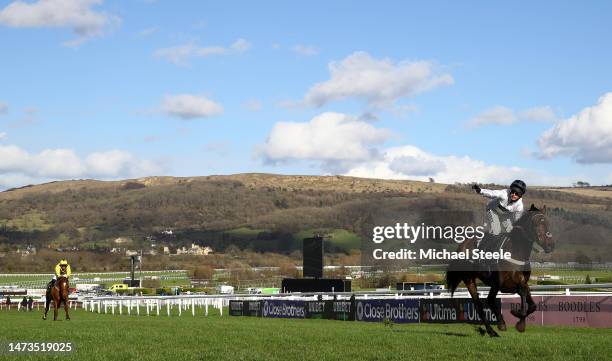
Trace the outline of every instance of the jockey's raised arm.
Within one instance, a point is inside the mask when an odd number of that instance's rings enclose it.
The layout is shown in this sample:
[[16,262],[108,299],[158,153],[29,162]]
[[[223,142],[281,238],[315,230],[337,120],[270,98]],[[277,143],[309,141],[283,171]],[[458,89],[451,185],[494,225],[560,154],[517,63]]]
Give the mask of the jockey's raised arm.
[[481,195],[488,198],[507,199],[507,190],[497,190],[481,189],[480,192]]

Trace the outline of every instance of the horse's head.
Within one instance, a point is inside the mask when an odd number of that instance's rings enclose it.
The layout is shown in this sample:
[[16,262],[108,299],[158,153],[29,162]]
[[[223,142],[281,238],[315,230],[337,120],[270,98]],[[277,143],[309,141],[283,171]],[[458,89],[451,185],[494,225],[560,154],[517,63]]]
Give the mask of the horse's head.
[[542,247],[547,254],[553,251],[555,244],[553,237],[549,229],[549,224],[548,220],[546,216],[546,205],[541,210],[537,208],[532,204],[529,210],[529,219],[531,228],[534,230],[536,243]]

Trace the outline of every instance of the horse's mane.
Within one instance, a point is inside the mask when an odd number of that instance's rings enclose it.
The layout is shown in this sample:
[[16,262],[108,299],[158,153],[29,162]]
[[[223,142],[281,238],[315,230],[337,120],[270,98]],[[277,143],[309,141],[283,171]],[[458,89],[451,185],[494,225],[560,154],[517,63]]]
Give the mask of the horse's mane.
[[529,212],[537,212],[542,213],[542,211],[533,204],[531,204],[530,208],[527,210],[522,212],[521,216],[519,218],[516,223],[521,224],[525,222],[525,221],[533,214]]

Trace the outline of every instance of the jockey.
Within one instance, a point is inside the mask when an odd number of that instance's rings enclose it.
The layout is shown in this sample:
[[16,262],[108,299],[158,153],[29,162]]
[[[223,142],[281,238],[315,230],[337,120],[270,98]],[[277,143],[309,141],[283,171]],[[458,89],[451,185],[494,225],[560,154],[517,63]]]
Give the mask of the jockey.
[[54,275],[50,284],[50,287],[54,285],[56,280],[61,277],[63,276],[68,278],[71,274],[71,269],[66,259],[63,259],[59,261],[59,263],[55,266],[54,271],[55,271]]
[[488,233],[496,238],[501,234],[509,233],[512,229],[514,224],[521,216],[524,209],[522,201],[522,197],[526,192],[527,188],[525,183],[521,180],[514,180],[508,189],[500,190],[494,190],[482,189],[475,183],[472,187],[476,192],[492,200],[487,205],[485,226]]

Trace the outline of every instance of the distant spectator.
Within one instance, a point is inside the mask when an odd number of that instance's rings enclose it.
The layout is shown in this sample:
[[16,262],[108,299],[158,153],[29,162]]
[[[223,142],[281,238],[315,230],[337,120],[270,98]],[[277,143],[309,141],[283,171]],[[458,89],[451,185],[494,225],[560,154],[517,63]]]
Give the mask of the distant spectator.
[[7,295],[6,300],[6,304],[9,309],[10,309],[11,299],[9,295]]

